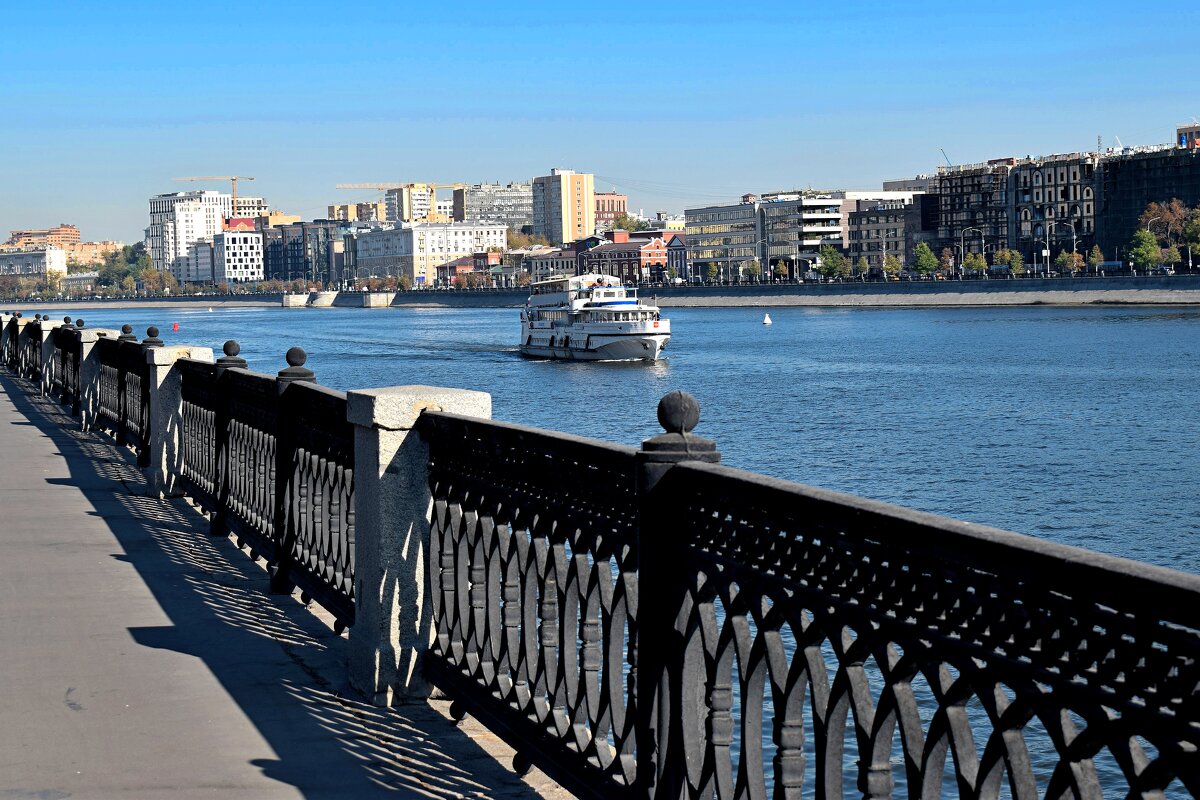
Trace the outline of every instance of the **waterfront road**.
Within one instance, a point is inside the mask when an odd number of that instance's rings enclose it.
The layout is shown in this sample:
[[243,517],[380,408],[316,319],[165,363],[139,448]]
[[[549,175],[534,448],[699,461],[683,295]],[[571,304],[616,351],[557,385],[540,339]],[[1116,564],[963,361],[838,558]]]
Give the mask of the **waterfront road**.
[[345,685],[343,638],[333,635],[331,621],[304,608],[297,599],[266,594],[266,573],[230,540],[208,538],[204,520],[182,500],[162,501],[147,497],[131,456],[99,435],[79,433],[54,402],[25,393],[29,386],[0,376],[0,799],[219,797],[225,798],[458,797],[532,798],[566,796],[536,771],[522,780],[506,767],[512,754],[470,721],[454,727],[441,700],[397,709],[379,709],[358,700]]

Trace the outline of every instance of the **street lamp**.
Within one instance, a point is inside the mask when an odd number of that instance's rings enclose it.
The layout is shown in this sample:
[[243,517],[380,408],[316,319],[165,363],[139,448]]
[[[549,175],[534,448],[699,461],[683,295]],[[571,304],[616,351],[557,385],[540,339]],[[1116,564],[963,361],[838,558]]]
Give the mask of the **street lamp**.
[[968,231],[976,231],[980,233],[981,241],[981,253],[983,252],[984,244],[984,232],[981,228],[975,227],[969,227],[963,229],[960,233],[960,274],[963,273],[965,265],[965,236]]
[[[1073,223],[1059,221],[1049,221],[1046,234],[1049,240],[1051,232],[1056,225],[1065,225],[1071,229],[1072,237],[1072,252],[1073,256],[1072,263],[1073,270],[1077,262],[1074,257],[1077,255],[1077,240],[1076,229]],[[1047,274],[1049,274],[1048,263],[1048,256],[1047,259]],[[1048,252],[1051,246],[1047,241]]]

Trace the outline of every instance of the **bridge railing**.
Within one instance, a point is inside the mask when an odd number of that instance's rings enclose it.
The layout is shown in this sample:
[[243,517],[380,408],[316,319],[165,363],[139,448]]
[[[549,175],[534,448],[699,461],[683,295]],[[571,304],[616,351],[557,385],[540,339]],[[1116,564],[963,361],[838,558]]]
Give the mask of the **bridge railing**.
[[[517,768],[535,763],[577,796],[611,798],[1003,797],[1170,797],[1200,794],[1200,577],[722,467],[715,444],[693,433],[700,412],[692,397],[673,392],[658,407],[665,433],[632,448],[490,420],[489,395],[417,385],[340,393],[316,385],[297,347],[276,377],[250,371],[233,341],[215,363],[206,348],[164,348],[153,328],[144,342],[74,327],[81,345],[78,378],[82,420],[134,443],[153,492],[189,495],[208,515],[212,530],[267,558],[273,591],[299,590],[331,612],[339,629],[349,626],[349,683],[380,704],[426,698],[434,688],[454,698],[453,714],[472,713],[517,750]],[[8,318],[0,334],[0,351],[23,374],[22,347],[42,325]]]

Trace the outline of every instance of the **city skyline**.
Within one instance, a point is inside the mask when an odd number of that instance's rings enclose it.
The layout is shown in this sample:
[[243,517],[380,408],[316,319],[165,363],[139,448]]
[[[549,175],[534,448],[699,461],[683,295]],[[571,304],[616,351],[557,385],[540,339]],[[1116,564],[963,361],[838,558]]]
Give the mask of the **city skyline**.
[[1060,3],[1052,17],[1027,2],[979,12],[941,3],[915,9],[872,3],[814,10],[767,2],[733,17],[719,4],[605,5],[602,11],[533,3],[514,8],[463,2],[454,11],[381,7],[338,17],[309,2],[217,17],[210,28],[196,27],[193,15],[171,7],[121,3],[77,9],[68,20],[41,16],[31,7],[9,9],[0,64],[9,78],[5,104],[15,115],[0,131],[0,151],[6,154],[0,194],[0,229],[43,228],[70,221],[90,240],[141,241],[149,196],[204,187],[228,192],[228,185],[174,183],[183,174],[255,175],[238,193],[265,197],[271,206],[312,220],[333,203],[375,200],[374,194],[334,189],[338,182],[411,181],[526,181],[558,166],[596,174],[596,189],[627,193],[631,210],[681,212],[684,207],[735,199],[742,192],[810,186],[854,189],[937,169],[944,149],[955,164],[1094,149],[1098,133],[1106,146],[1169,143],[1174,126],[1200,113],[1175,53],[1185,52],[1200,12],[1185,7],[1165,21],[1132,15],[1114,3]]

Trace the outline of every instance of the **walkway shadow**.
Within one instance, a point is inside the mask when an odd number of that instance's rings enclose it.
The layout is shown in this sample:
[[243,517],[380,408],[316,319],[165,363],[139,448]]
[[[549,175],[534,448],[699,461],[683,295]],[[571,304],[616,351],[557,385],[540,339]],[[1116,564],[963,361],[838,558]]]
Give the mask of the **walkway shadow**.
[[268,595],[266,573],[228,538],[210,538],[206,520],[183,500],[163,501],[145,496],[146,486],[130,452],[99,433],[83,433],[57,403],[27,393],[29,385],[1,375],[0,384],[18,410],[63,453],[71,478],[47,480],[77,486],[125,552],[111,556],[133,565],[172,625],[128,629],[138,645],[184,653],[201,660],[272,748],[278,759],[249,761],[268,777],[296,788],[305,797],[539,798],[549,794],[566,797],[562,790],[538,791],[503,766],[445,715],[445,702],[381,709],[358,700],[345,681],[345,640],[332,632],[332,619],[318,609],[311,613],[294,597]]

